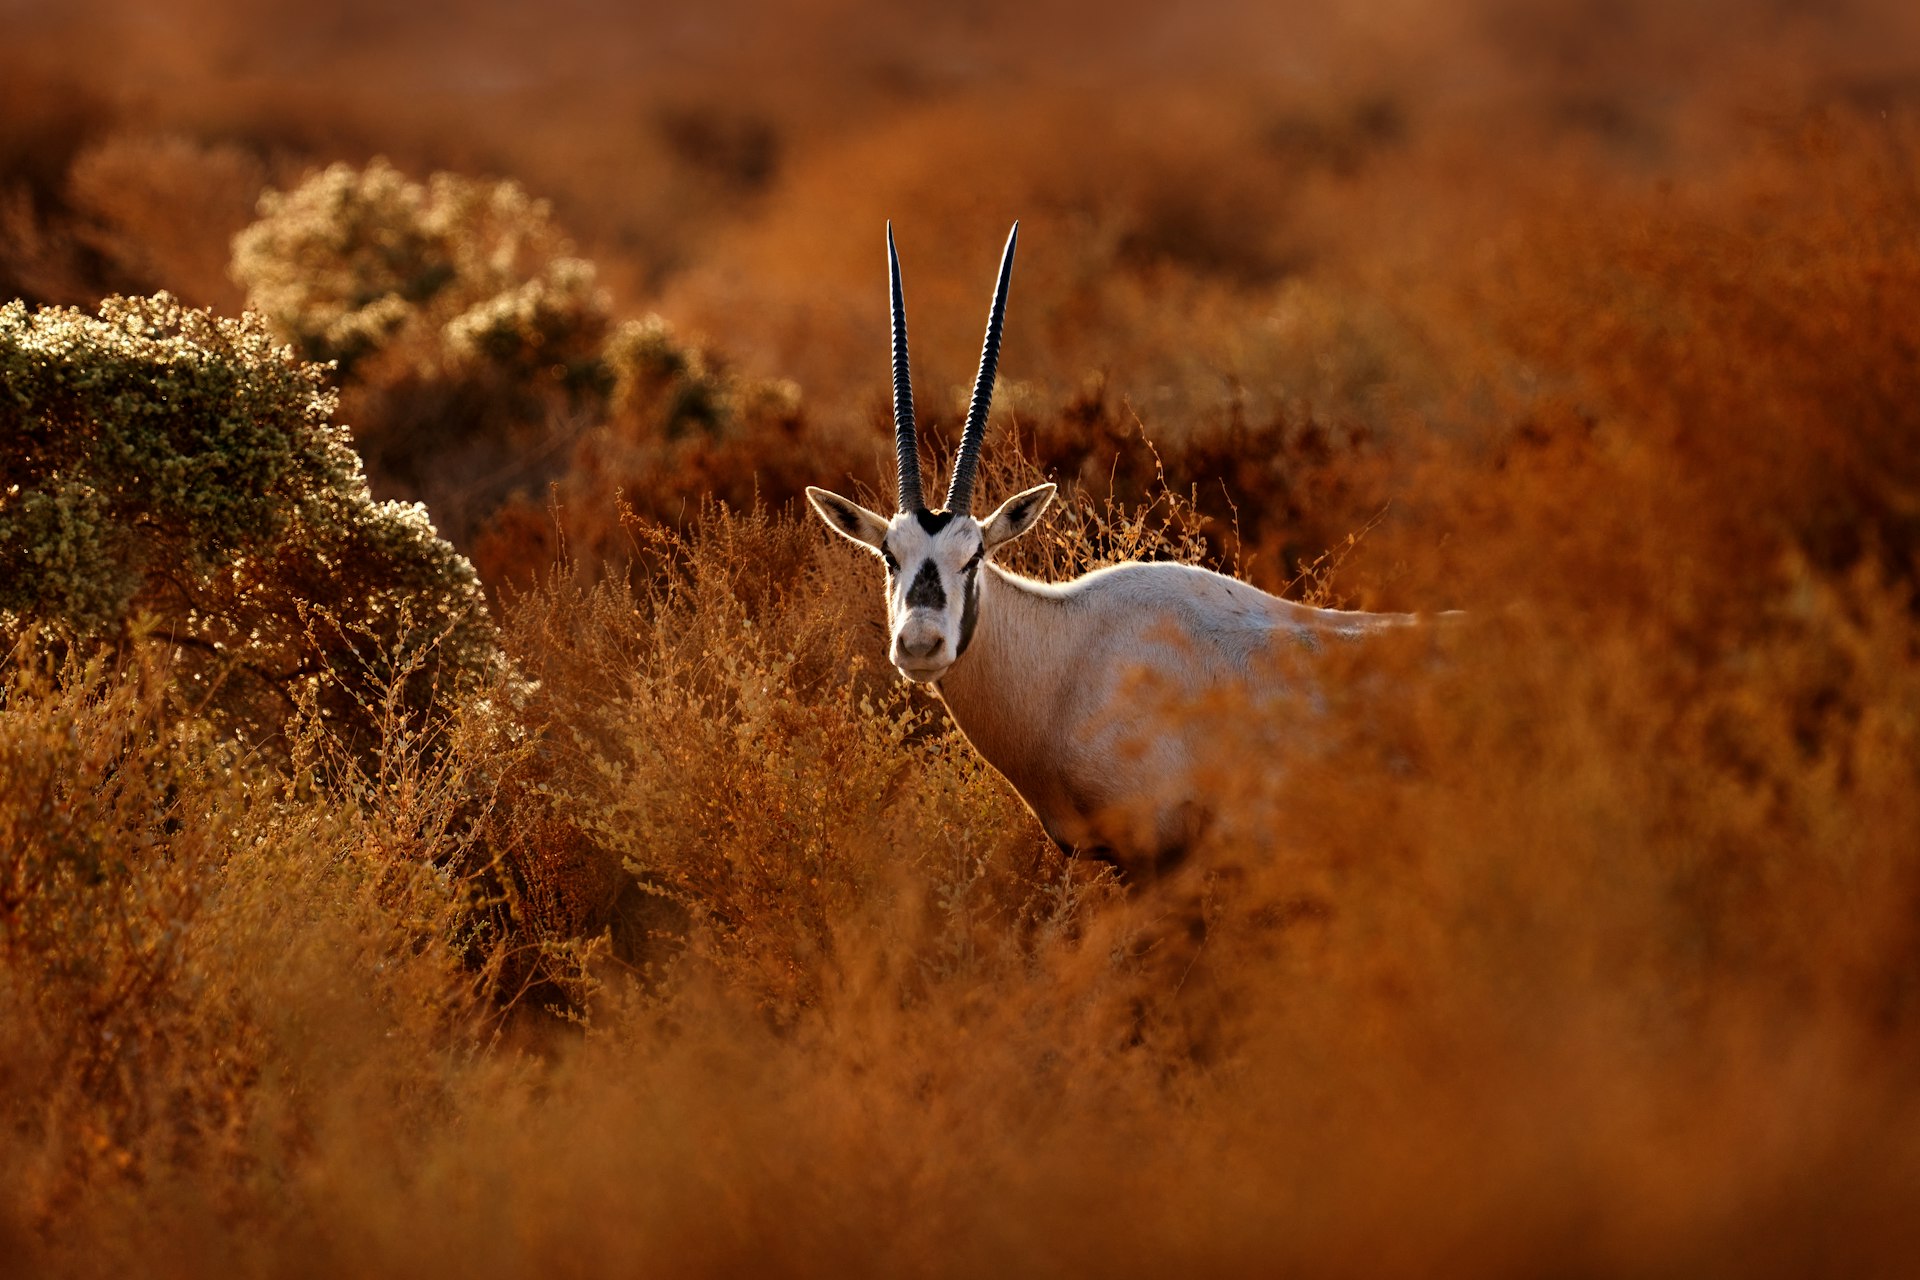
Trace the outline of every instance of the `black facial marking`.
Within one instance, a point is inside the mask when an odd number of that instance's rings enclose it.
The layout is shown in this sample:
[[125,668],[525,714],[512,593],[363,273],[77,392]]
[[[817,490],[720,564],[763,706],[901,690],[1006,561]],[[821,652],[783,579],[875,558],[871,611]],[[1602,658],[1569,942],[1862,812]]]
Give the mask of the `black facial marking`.
[[976,555],[963,579],[964,596],[959,638],[955,653],[956,659],[966,652],[974,633],[978,616],[978,599],[979,589],[977,575],[971,570],[977,570],[980,556]]
[[943,610],[946,605],[946,596],[941,584],[938,569],[930,558],[923,562],[907,594],[906,601],[908,607],[924,607]]
[[917,521],[923,530],[930,535],[936,535],[955,518],[956,513],[947,511],[930,511],[922,510],[914,513]]

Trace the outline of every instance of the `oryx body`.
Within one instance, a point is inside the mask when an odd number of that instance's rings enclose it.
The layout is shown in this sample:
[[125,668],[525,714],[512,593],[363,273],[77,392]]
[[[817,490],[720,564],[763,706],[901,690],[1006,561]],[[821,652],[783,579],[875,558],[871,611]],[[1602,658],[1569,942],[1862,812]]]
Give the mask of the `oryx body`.
[[1404,626],[1412,616],[1323,610],[1283,600],[1230,577],[1182,564],[1129,562],[1101,569],[1064,583],[1036,582],[993,565],[991,553],[1035,524],[1055,493],[1052,484],[1017,493],[983,521],[968,515],[973,475],[984,434],[1018,224],[1004,253],[976,387],[944,510],[928,510],[921,497],[899,269],[889,228],[899,512],[890,519],[825,490],[808,489],[809,499],[830,528],[878,553],[887,564],[891,662],[910,680],[932,684],[969,741],[1017,790],[1054,840],[1070,850],[1107,858],[1136,873],[1164,866],[1183,852],[1207,814],[1207,796],[1194,768],[1208,723],[1181,710],[1209,694],[1279,668],[1269,660],[1289,651],[1309,658],[1326,640]]

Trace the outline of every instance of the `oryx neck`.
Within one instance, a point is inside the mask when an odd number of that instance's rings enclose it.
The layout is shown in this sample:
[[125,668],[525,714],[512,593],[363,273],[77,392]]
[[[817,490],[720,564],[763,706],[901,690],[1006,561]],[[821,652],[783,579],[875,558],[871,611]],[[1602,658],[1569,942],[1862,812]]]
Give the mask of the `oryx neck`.
[[1012,575],[989,564],[981,572],[978,596],[979,617],[971,645],[944,673],[936,686],[954,721],[974,747],[1026,796],[1036,795],[1052,751],[1050,729],[1060,693],[1073,685],[1067,674],[1073,658],[1073,629],[1068,602],[1044,592],[1046,585]]
[[1062,608],[1064,603],[1046,590],[1046,584],[1023,578],[989,562],[982,566],[974,598],[968,604],[979,612],[965,646],[939,683],[943,693],[953,686],[966,698],[989,692],[994,684],[1019,674],[1034,653],[1034,641],[1042,636],[1047,626],[1046,615]]

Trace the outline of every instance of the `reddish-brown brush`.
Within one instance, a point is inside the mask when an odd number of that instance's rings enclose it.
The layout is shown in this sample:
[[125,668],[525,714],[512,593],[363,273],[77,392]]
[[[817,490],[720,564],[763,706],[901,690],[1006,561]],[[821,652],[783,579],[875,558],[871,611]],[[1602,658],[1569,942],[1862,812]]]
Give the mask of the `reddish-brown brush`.
[[[131,625],[112,658],[19,645],[0,676],[0,1270],[15,1275],[1062,1274],[1904,1274],[1920,1234],[1920,305],[1920,108],[1911,5],[1408,4],[1347,19],[1297,5],[1072,12],[733,5],[720,17],[589,3],[538,21],[496,4],[140,8],[103,1],[17,19],[0,57],[0,293],[62,304],[158,289],[228,309],[263,277],[319,297],[342,277],[304,247],[229,279],[229,238],[323,167],[466,194],[540,251],[534,263],[428,275],[333,376],[378,496],[423,497],[486,581],[508,662],[432,705],[372,690],[346,743],[308,695],[265,759],[192,714],[164,639]],[[1062,855],[924,693],[886,666],[877,570],[792,507],[809,482],[889,500],[883,221],[902,239],[927,466],[944,466],[972,378],[998,235],[1023,219],[983,504],[1045,477],[1067,492],[1012,567],[1054,578],[1129,556],[1206,562],[1298,599],[1467,615],[1393,645],[1323,653],[1312,698],[1284,663],[1193,705],[1142,701],[1143,725],[1205,720],[1216,821],[1178,873],[1146,887]],[[427,249],[472,267],[482,232],[450,230]]]

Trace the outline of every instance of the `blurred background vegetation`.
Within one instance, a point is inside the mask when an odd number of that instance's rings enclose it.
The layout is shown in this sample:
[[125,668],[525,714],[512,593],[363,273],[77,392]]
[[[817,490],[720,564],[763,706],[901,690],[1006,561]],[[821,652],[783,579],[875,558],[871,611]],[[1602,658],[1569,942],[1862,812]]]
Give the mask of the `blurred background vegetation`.
[[[1063,1271],[1900,1274],[1914,1254],[1920,1082],[1920,10],[1888,0],[1500,0],[1077,7],[1063,4],[517,5],[82,1],[0,12],[0,494],[0,1257],[21,1274],[1059,1273]],[[1142,891],[1060,856],[929,699],[885,666],[873,567],[794,510],[809,482],[890,498],[882,224],[899,233],[929,462],[958,434],[1000,237],[1023,220],[983,501],[1045,476],[1067,493],[1013,565],[1049,577],[1130,556],[1193,559],[1317,603],[1469,612],[1474,624],[1432,652],[1330,656],[1327,729],[1311,748],[1262,687],[1154,714],[1211,717],[1228,807],[1183,878]]]

